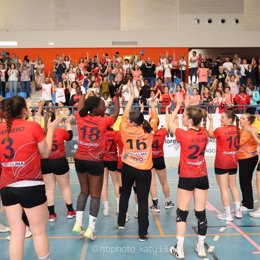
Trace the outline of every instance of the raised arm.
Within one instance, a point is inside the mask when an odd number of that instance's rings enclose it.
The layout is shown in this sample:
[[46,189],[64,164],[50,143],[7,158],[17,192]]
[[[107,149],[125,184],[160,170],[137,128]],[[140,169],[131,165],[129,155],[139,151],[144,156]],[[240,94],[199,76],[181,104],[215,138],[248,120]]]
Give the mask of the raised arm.
[[79,111],[84,107],[85,99],[89,98],[88,97],[88,93],[86,96],[86,94],[82,94],[80,98],[78,103],[77,110]]
[[121,86],[118,91],[115,93],[114,108],[113,114],[111,115],[114,120],[114,122],[116,121],[119,114],[120,105],[119,104],[119,97],[121,94]]
[[213,127],[213,119],[211,114],[208,114],[209,124],[208,133],[209,137],[214,138]]
[[127,115],[127,117],[131,109],[133,103],[134,97],[134,92],[132,82],[130,86],[131,92],[131,94],[130,99],[129,99],[127,104],[125,108],[124,115]]
[[176,106],[170,117],[168,117],[168,121],[167,123],[172,133],[175,134],[176,130],[178,127],[176,123],[175,124],[175,120],[177,116],[179,109],[180,111],[181,106],[181,102],[179,101],[178,101]]

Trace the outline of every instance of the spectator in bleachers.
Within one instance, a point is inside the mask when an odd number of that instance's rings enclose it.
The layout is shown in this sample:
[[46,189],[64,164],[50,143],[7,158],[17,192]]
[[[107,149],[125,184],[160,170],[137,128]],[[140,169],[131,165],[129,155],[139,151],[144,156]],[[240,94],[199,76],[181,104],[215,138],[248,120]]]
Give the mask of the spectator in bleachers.
[[227,109],[231,108],[234,106],[234,102],[233,99],[230,89],[229,85],[228,87],[227,85],[224,89],[224,93],[222,97],[223,97],[223,103]]
[[156,82],[155,73],[156,66],[155,65],[152,61],[151,58],[147,58],[147,61],[143,63],[141,68],[142,74],[145,80],[146,79],[147,79],[150,86],[155,85]]
[[[197,73],[199,60],[199,56],[198,56],[196,51],[194,51],[192,52],[192,56],[189,60],[189,62],[190,66],[189,64],[190,69],[189,70],[190,84],[195,83],[196,83],[197,79]],[[195,78],[194,82],[193,80],[193,75]]]
[[199,94],[201,95],[203,87],[207,86],[208,84],[209,69],[205,67],[205,66],[204,62],[201,62],[200,64],[197,72],[198,76],[199,90]]
[[22,91],[26,93],[28,99],[30,97],[31,89],[31,80],[30,76],[31,72],[31,68],[30,65],[23,64],[22,66],[21,75],[21,83]]
[[207,113],[212,113],[214,110],[212,106],[213,104],[213,99],[210,93],[209,87],[207,86],[206,85],[203,89],[203,92],[201,96],[201,100],[202,108],[204,108],[209,112]]
[[246,90],[243,84],[239,89],[239,93],[237,94],[236,95],[234,99],[236,103],[237,107],[236,108],[236,113],[241,114],[245,113],[247,109],[247,106],[250,102],[250,95],[249,97],[246,93]]
[[10,69],[8,71],[8,84],[9,92],[13,92],[15,96],[16,94],[17,96],[17,86],[19,73],[17,69],[16,68],[15,64],[11,64]]
[[231,93],[233,98],[235,98],[236,94],[238,94],[239,90],[239,76],[237,75],[227,75],[226,80],[226,85],[230,87]]
[[186,71],[187,63],[185,59],[184,60],[184,56],[181,56],[178,64],[179,66],[180,72],[180,76],[183,82],[187,81],[186,80]]

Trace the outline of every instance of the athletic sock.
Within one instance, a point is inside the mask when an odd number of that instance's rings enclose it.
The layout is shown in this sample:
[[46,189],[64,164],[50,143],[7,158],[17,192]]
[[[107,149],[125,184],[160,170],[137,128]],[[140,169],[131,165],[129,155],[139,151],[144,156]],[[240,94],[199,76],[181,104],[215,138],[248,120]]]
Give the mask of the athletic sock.
[[73,211],[74,209],[73,208],[73,204],[72,203],[70,204],[66,204],[67,210],[69,211]]
[[204,245],[204,244],[206,237],[207,236],[198,235],[198,241],[199,245]]
[[83,215],[84,211],[76,211],[76,221],[79,222],[82,226]]
[[89,226],[92,230],[93,232],[95,229],[95,227],[97,218],[93,216],[89,215]]
[[239,201],[238,202],[234,202],[235,211],[236,210],[238,210],[240,208],[241,204]]
[[50,215],[54,215],[55,214],[54,205],[50,206],[48,206],[48,210]]
[[224,207],[225,211],[226,214],[230,215],[231,213],[231,209],[229,205],[228,207]]
[[177,248],[179,248],[183,249],[184,243],[184,236],[177,236]]

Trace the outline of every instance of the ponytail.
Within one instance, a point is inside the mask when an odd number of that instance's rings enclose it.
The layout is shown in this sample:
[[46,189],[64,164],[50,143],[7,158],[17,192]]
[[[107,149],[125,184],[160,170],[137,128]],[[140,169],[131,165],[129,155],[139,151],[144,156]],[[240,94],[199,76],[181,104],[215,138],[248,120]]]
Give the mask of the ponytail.
[[145,133],[151,133],[153,129],[147,120],[144,119],[143,122],[142,126],[144,130]]
[[200,107],[199,111],[201,114],[203,122],[203,126],[206,130],[207,124],[207,111],[205,109],[201,109]]

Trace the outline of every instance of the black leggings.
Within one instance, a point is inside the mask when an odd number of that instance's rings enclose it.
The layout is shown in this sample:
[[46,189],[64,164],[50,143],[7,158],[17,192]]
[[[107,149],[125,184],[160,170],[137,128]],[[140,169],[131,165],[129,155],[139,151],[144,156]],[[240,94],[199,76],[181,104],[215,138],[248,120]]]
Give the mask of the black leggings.
[[147,235],[148,225],[149,227],[148,210],[148,198],[151,182],[151,170],[140,170],[132,167],[126,164],[123,164],[122,171],[122,190],[120,198],[119,209],[118,222],[118,226],[125,226],[126,213],[128,209],[129,197],[130,197],[133,184],[136,183],[136,189],[138,201],[138,216],[139,232],[139,236]]
[[242,205],[249,209],[253,209],[254,207],[253,195],[252,180],[254,171],[256,166],[258,162],[258,155],[247,159],[239,160],[238,159],[239,169],[239,178],[240,186],[242,194]]

